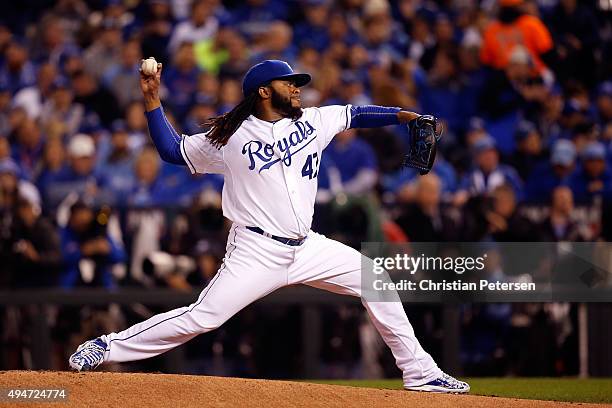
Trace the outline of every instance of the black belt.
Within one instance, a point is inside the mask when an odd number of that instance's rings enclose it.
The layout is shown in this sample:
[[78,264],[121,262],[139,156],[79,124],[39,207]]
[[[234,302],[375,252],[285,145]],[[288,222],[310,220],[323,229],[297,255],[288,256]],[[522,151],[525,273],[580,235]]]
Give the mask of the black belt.
[[304,237],[299,239],[295,239],[277,236],[268,233],[264,231],[259,227],[255,227],[247,226],[246,228],[249,230],[273,239],[286,245],[293,246],[299,246],[303,244],[306,238]]

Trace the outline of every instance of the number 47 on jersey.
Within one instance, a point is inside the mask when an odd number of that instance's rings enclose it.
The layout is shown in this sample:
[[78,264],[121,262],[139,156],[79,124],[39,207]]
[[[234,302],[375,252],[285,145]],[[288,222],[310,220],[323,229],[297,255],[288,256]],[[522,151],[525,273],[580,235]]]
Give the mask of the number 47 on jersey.
[[[307,156],[306,161],[302,169],[302,176],[311,179],[316,178],[318,173],[318,168],[319,162],[318,153],[314,153]],[[313,163],[314,160],[314,165]]]

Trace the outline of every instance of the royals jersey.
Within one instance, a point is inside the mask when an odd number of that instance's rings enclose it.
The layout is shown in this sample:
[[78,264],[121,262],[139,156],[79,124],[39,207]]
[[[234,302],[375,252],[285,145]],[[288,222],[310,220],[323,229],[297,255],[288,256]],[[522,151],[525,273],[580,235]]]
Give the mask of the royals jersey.
[[214,147],[204,133],[182,137],[181,152],[192,173],[217,173],[225,175],[222,196],[223,216],[239,224],[258,227],[274,235],[294,238],[306,236],[311,226],[317,187],[317,177],[322,152],[336,134],[349,128],[351,120],[350,105],[303,109],[303,114],[298,121],[286,118],[273,122],[261,120],[252,115],[247,118],[230,138],[228,143],[220,149]]

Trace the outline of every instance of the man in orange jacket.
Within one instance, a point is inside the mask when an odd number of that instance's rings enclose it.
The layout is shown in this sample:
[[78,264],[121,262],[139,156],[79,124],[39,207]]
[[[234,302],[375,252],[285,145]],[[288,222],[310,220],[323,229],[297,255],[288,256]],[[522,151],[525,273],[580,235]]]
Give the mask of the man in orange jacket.
[[515,46],[524,46],[528,51],[532,59],[534,72],[541,75],[546,68],[543,60],[550,55],[553,49],[553,42],[549,31],[538,17],[524,13],[522,9],[523,0],[500,0],[500,8],[498,18],[489,24],[485,30],[480,56],[482,62],[496,69],[504,69],[508,64],[511,55]]

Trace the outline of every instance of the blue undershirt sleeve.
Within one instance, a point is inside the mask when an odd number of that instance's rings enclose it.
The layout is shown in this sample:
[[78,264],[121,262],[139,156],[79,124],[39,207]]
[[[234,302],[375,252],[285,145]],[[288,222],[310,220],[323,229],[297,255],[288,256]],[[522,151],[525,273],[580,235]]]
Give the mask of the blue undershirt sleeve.
[[168,121],[161,107],[160,107],[148,112],[145,112],[151,137],[158,151],[161,159],[169,163],[181,165],[187,165],[180,151],[181,138]]
[[350,110],[351,116],[351,121],[350,128],[373,128],[391,125],[396,125],[400,123],[397,117],[397,113],[402,109],[398,107],[388,107],[373,105],[365,105],[361,106],[351,106]]

